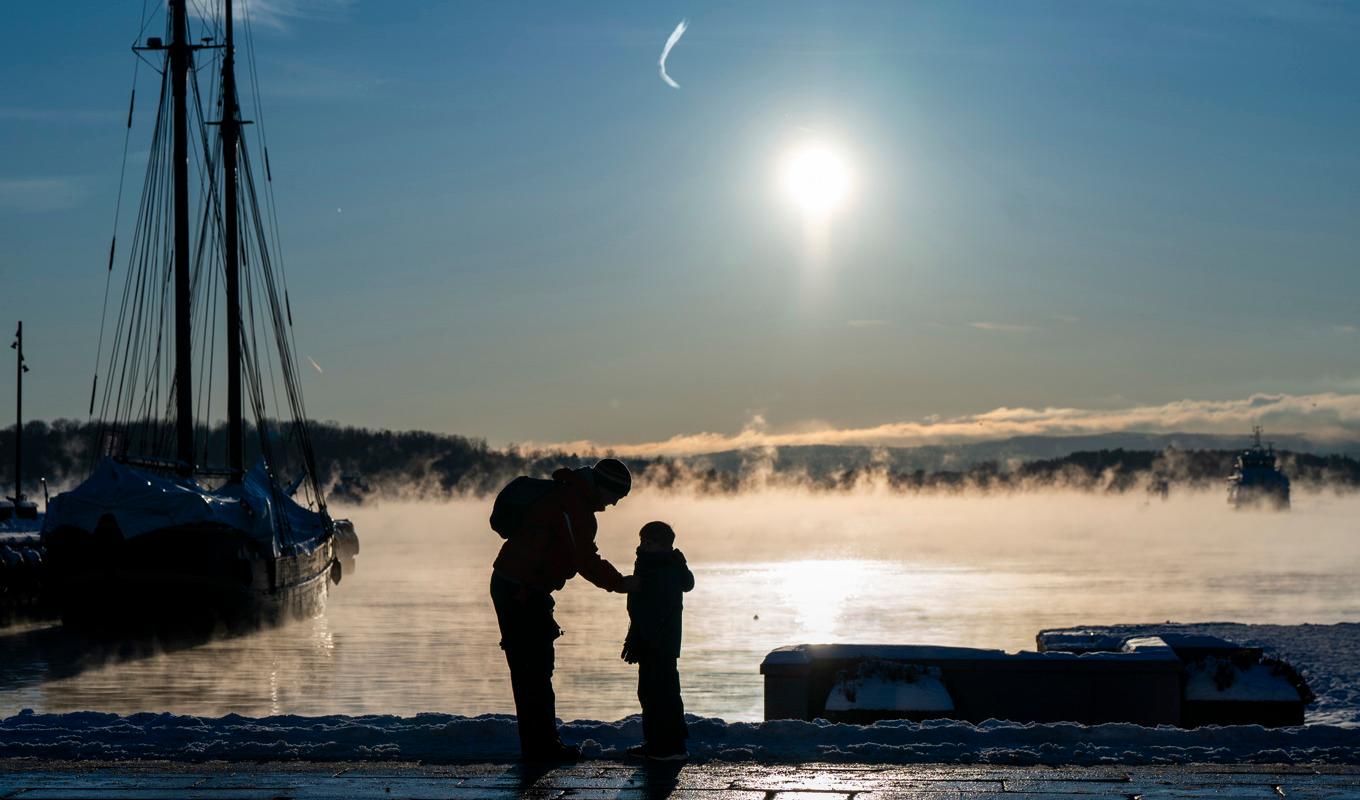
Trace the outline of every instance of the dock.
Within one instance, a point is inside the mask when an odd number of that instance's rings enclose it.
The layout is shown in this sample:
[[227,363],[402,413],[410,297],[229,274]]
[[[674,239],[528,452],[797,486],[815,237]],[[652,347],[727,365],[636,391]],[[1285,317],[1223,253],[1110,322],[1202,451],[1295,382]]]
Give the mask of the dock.
[[61,798],[227,800],[298,798],[409,799],[444,798],[499,800],[526,797],[537,798],[723,800],[886,800],[890,798],[937,800],[1019,800],[1057,797],[1063,800],[1189,798],[1328,798],[1360,798],[1360,768],[1288,765],[1222,765],[1050,767],[996,767],[983,765],[755,764],[714,761],[679,765],[595,760],[548,768],[531,768],[512,763],[431,766],[414,763],[231,762],[61,762],[19,759],[0,761],[0,798],[45,799]]

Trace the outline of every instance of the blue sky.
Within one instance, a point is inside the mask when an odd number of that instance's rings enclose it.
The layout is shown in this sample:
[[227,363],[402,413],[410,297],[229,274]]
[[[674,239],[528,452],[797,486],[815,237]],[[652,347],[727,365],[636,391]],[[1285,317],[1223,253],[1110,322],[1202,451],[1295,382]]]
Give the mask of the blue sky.
[[[1184,403],[1239,403],[1239,416],[1168,419],[1164,424],[1236,430],[1258,418],[1251,396],[1289,397],[1290,414],[1264,420],[1291,429],[1360,429],[1360,84],[1360,8],[1332,3],[473,3],[274,0],[257,4],[256,46],[266,122],[300,350],[325,368],[304,378],[312,415],[370,426],[436,429],[507,441],[645,443],[698,433],[871,431],[885,425],[985,418],[995,409],[1077,409],[1113,428],[1127,410],[1184,408]],[[14,5],[0,34],[0,272],[0,321],[26,320],[30,416],[84,417],[99,318],[141,2]],[[822,254],[810,254],[804,222],[777,189],[780,155],[808,139],[832,144],[853,167],[855,189],[830,224]],[[669,58],[675,91],[656,72],[661,47],[680,18],[691,25]],[[135,188],[150,129],[144,112],[133,129],[129,185]],[[155,87],[142,69],[138,107],[149,111]],[[13,414],[9,391],[0,392],[0,420]]]

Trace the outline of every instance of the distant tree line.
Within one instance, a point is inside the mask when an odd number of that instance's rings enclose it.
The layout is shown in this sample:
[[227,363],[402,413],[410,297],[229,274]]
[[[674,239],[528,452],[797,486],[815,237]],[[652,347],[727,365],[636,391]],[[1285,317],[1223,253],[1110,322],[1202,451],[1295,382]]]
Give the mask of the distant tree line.
[[[955,470],[900,469],[885,465],[868,447],[853,456],[799,462],[795,468],[782,463],[772,454],[753,453],[726,459],[710,457],[626,459],[638,484],[660,490],[730,494],[755,488],[784,487],[829,493],[876,485],[903,492],[1067,488],[1114,493],[1222,486],[1238,452],[1229,450],[1090,450],[1055,458],[1010,462],[984,461]],[[516,474],[547,476],[557,467],[590,464],[605,454],[491,448],[483,439],[418,431],[397,432],[347,426],[332,422],[308,423],[322,484],[340,498],[357,502],[369,497],[426,498],[491,494]],[[45,477],[53,491],[72,486],[88,475],[100,446],[98,423],[58,420],[50,422],[36,420],[24,424],[24,493],[40,496],[39,477]],[[1280,451],[1280,466],[1297,488],[1348,491],[1360,488],[1360,459]],[[201,428],[198,437],[205,464],[221,463],[226,447],[226,425]],[[12,494],[14,426],[0,430],[0,495]],[[246,438],[247,461],[258,458],[260,438],[249,429]],[[300,468],[294,460],[279,465],[282,480],[292,479]],[[280,441],[295,434],[287,425],[278,425],[272,436]]]

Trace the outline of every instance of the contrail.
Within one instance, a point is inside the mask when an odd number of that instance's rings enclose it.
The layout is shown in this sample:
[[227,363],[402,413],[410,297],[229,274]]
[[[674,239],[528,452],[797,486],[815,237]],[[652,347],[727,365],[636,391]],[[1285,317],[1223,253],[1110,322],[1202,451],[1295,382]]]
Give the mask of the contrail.
[[659,67],[660,77],[670,86],[676,89],[680,88],[679,84],[672,79],[667,73],[666,68],[666,61],[672,49],[687,29],[687,19],[682,19],[670,35],[666,42],[659,60]]
[[320,365],[310,356],[306,356],[307,359],[316,370],[319,373],[325,374]]

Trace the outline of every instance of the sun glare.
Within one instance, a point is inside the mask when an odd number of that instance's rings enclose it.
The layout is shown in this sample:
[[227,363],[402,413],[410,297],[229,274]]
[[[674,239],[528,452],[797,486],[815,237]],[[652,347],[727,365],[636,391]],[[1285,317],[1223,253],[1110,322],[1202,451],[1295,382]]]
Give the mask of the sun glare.
[[850,194],[852,179],[849,163],[838,151],[824,144],[804,144],[793,149],[785,157],[781,168],[782,185],[788,196],[803,214],[815,221],[823,221],[844,205]]

